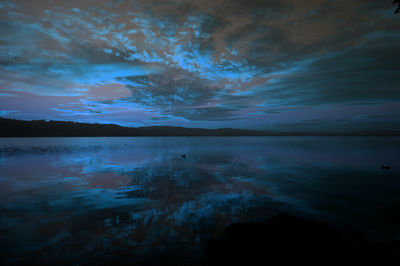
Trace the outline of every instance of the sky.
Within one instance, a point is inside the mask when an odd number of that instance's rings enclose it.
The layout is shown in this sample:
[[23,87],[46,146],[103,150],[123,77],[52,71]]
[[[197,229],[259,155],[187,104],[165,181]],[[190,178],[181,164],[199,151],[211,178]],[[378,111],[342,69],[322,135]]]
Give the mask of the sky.
[[30,120],[54,120],[99,123],[110,123],[133,127],[162,125],[211,128],[227,127],[279,131],[318,131],[322,132],[400,130],[400,14],[394,14],[395,8],[390,0],[205,0],[71,0],[67,1],[45,0],[0,0],[0,117]]

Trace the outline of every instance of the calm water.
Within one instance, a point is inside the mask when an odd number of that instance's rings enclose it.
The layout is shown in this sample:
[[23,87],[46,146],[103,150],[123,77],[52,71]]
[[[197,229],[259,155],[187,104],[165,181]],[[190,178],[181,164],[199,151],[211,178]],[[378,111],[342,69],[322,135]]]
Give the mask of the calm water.
[[[224,227],[234,222],[259,221],[281,212],[286,212],[358,228],[369,238],[382,239],[400,239],[400,138],[365,137],[169,137],[131,138],[0,138],[0,261],[11,263],[23,261],[89,263],[101,258],[102,262],[112,261],[117,256],[124,256],[132,262],[146,261],[158,254],[179,252],[180,256],[201,257],[204,244],[207,240],[218,235]],[[391,170],[381,170],[381,164],[391,165]]]

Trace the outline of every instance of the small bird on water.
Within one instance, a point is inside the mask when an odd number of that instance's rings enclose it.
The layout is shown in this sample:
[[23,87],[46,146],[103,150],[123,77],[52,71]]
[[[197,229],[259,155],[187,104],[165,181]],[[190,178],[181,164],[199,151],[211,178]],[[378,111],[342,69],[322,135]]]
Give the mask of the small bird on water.
[[184,154],[180,156],[183,158],[186,158],[186,154]]
[[382,165],[381,168],[383,170],[390,170],[390,166],[384,165]]

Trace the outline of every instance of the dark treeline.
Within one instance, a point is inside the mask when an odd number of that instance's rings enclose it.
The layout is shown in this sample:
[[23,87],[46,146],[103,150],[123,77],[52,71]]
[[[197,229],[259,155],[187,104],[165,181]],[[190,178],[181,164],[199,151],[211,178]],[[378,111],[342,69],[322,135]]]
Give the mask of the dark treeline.
[[167,126],[159,126],[141,127],[133,128],[110,124],[101,124],[81,123],[62,121],[52,121],[38,120],[28,121],[0,118],[0,137],[80,137],[91,136],[95,137],[108,136],[342,136],[359,136],[368,135],[372,136],[393,135],[399,135],[399,132],[348,132],[344,133],[308,132],[277,132],[265,131],[247,130],[227,128],[215,129],[190,128]]
[[124,127],[118,125],[108,124],[100,124],[82,123],[58,121],[48,121],[42,120],[26,121],[0,118],[0,137],[63,137],[74,136],[78,137],[89,136],[256,136],[265,135],[265,132],[254,131],[250,130],[230,129],[229,128],[217,129],[186,128],[180,127],[162,126],[140,127],[136,128]]

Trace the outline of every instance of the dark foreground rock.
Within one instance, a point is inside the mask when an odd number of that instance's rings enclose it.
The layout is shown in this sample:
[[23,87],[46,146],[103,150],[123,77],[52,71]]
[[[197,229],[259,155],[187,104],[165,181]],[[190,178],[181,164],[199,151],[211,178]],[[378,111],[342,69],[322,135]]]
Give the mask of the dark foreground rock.
[[272,261],[291,261],[324,264],[328,262],[344,262],[379,261],[377,262],[389,261],[393,259],[398,260],[400,253],[400,246],[398,241],[388,242],[368,241],[363,239],[361,235],[353,232],[348,232],[328,225],[298,217],[283,214],[272,218],[264,223],[239,223],[228,226],[221,237],[208,242],[206,249],[209,263],[213,265],[227,265],[241,262],[242,265],[262,265],[267,264]]

